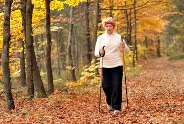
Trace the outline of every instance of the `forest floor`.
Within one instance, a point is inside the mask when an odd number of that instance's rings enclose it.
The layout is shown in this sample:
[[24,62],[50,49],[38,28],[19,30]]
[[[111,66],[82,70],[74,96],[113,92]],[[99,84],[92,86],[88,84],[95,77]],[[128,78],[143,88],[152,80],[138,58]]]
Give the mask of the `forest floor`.
[[[100,107],[101,111],[99,112],[99,86],[87,86],[79,89],[80,91],[68,89],[58,90],[52,95],[46,98],[35,99],[31,101],[27,100],[25,94],[18,92],[14,95],[16,109],[10,113],[6,108],[3,94],[0,94],[0,123],[3,124],[58,124],[184,124],[184,60],[170,61],[165,57],[160,57],[162,58],[151,59],[140,61],[139,64],[142,64],[144,68],[141,73],[136,76],[131,78],[127,78],[128,96],[129,103],[127,108],[126,103],[126,97],[124,87],[123,90],[123,111],[121,114],[115,115],[111,112],[108,112],[106,108],[105,99],[104,93],[102,92],[101,104]],[[81,92],[81,90],[86,91],[87,92]]]

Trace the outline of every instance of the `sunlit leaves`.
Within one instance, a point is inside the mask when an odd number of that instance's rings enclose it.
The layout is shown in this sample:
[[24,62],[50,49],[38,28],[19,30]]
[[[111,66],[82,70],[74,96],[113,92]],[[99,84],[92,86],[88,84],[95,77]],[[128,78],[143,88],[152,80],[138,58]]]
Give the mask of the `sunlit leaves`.
[[44,9],[45,7],[45,3],[44,2],[46,1],[42,0],[32,0],[32,2],[34,5],[35,9]]
[[13,40],[18,39],[19,39],[23,38],[22,29],[22,19],[20,15],[21,15],[21,14],[20,10],[16,10],[12,12],[10,24],[11,24],[11,33],[12,39],[15,39]]
[[50,4],[51,10],[60,10],[64,9],[64,6],[63,2],[57,0],[53,0]]
[[76,6],[81,2],[85,2],[87,0],[65,0],[65,2],[64,3],[70,6]]
[[[43,21],[45,18],[45,0],[32,0],[33,5],[34,3],[33,17],[33,21],[32,19],[33,25],[32,23],[33,29],[33,33],[34,35],[39,34],[45,32],[44,25],[43,26]],[[11,31],[12,39],[16,40],[19,39],[23,38],[22,27],[22,19],[21,15],[20,10],[13,10],[11,14]],[[53,10],[60,10],[64,9],[64,4],[66,4],[72,6],[76,6],[81,2],[85,2],[85,0],[68,0],[64,1],[58,0],[53,0],[50,5],[52,11]],[[1,16],[0,23],[1,27],[0,28],[0,41],[2,41],[3,23],[3,13],[0,13],[0,18]],[[1,43],[0,45],[0,49],[2,47]]]
[[21,53],[23,51],[23,47],[22,47],[18,49],[19,50],[17,51]]

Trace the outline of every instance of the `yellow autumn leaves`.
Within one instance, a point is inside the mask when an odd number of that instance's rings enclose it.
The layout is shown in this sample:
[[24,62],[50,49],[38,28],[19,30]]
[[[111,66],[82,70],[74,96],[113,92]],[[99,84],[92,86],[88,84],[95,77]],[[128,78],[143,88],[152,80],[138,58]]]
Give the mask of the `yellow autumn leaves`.
[[[32,21],[33,31],[33,35],[35,35],[43,33],[46,30],[43,27],[42,21],[45,19],[45,0],[32,0],[33,5],[34,3],[33,17]],[[21,11],[18,9],[17,9],[11,12],[11,22],[10,20],[11,28],[11,39],[15,41],[19,39],[23,39],[22,26],[22,22]],[[50,4],[50,9],[53,10],[60,10],[64,9],[64,6],[65,4],[71,6],[77,6],[80,2],[84,2],[87,0],[66,0],[62,1],[58,0],[53,0]],[[3,19],[4,13],[0,13],[0,18],[1,16],[0,23],[0,49],[2,49],[3,33]],[[4,2],[4,0],[0,0],[0,2]],[[14,3],[17,4],[19,3]]]

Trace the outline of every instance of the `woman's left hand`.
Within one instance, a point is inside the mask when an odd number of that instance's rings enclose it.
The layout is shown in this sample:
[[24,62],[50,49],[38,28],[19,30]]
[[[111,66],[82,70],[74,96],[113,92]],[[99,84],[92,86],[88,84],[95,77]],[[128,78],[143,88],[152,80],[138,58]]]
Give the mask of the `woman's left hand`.
[[124,51],[125,49],[125,42],[121,42],[121,51]]

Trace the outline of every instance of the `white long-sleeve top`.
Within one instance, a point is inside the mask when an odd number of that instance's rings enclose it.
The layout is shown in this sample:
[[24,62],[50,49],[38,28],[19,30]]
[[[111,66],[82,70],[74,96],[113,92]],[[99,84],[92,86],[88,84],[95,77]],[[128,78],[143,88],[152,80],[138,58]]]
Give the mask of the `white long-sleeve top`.
[[102,58],[101,56],[100,63],[100,68],[102,68],[102,66],[105,68],[113,68],[118,66],[122,66],[123,65],[122,56],[121,46],[121,42],[125,42],[125,47],[124,52],[125,54],[129,52],[129,48],[124,40],[122,41],[121,35],[118,34],[114,32],[111,34],[109,34],[105,32],[106,33],[102,33],[104,34],[98,36],[95,47],[95,55],[96,57],[100,57],[99,52],[102,47],[105,46],[104,48],[105,50],[105,56],[103,57],[103,66],[102,64]]

